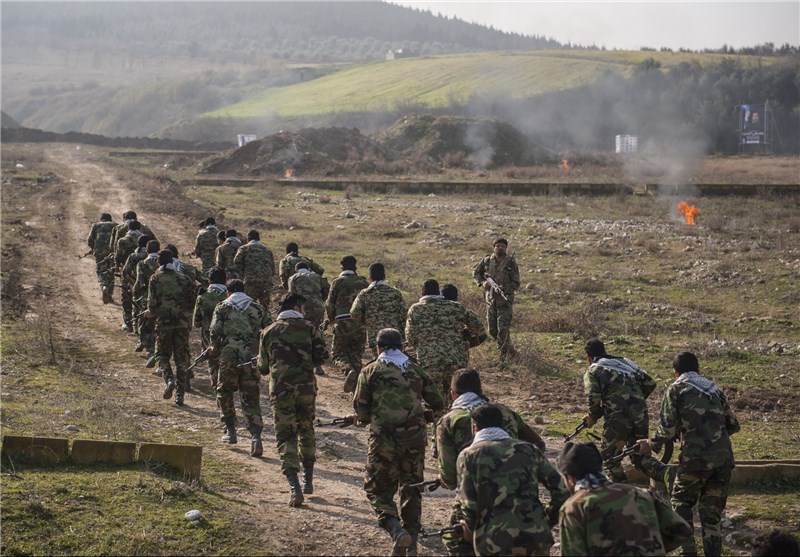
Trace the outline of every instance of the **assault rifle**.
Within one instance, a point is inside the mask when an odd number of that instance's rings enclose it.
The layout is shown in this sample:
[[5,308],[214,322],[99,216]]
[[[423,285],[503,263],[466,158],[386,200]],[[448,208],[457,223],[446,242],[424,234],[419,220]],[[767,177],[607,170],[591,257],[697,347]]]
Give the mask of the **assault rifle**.
[[202,351],[198,357],[194,361],[185,371],[188,372],[192,370],[199,364],[209,359],[210,357],[209,353],[212,349],[209,347]]
[[422,538],[427,538],[431,537],[440,536],[451,533],[462,533],[463,529],[460,524],[456,524],[436,531],[427,531],[424,529],[420,530],[419,537]]
[[249,360],[240,364],[237,365],[237,368],[242,368],[255,365],[257,361],[257,357],[254,357]]
[[354,418],[350,416],[335,418],[329,421],[323,422],[318,418],[315,423],[316,427],[338,426],[342,428],[350,426],[355,424]]
[[82,255],[78,256],[78,259],[80,259],[84,258],[89,255],[92,254],[93,250],[94,249],[91,249]]
[[[584,419],[576,428],[573,433],[565,436],[564,439],[566,441],[570,441],[579,435],[581,431],[590,428]],[[599,440],[599,437],[597,435],[590,432],[586,433],[595,440]]]
[[637,454],[638,450],[638,445],[633,445],[626,448],[619,454],[607,460],[607,465],[613,465],[621,463],[625,457],[630,456]]
[[401,485],[401,491],[416,489],[422,493],[427,492],[432,492],[438,489],[442,485],[438,479],[430,480],[415,483]]
[[491,289],[497,294],[501,296],[505,301],[510,301],[500,285],[489,275],[485,275],[485,281],[489,284]]

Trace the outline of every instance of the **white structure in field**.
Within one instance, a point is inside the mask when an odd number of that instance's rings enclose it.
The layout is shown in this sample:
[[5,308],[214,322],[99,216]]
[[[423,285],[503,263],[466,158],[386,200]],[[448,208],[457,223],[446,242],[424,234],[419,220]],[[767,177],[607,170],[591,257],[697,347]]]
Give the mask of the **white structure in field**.
[[238,143],[239,147],[242,147],[248,143],[257,140],[257,134],[237,134]]
[[636,153],[638,149],[638,136],[632,135],[616,135],[616,144],[615,153]]

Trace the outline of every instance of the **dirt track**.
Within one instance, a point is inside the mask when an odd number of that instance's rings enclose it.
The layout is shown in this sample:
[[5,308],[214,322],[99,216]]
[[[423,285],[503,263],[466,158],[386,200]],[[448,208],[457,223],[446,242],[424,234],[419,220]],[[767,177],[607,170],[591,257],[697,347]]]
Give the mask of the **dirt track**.
[[[265,551],[277,553],[331,555],[364,555],[390,551],[389,538],[377,525],[362,488],[367,435],[364,430],[331,428],[318,432],[318,458],[315,477],[315,494],[307,497],[303,508],[287,507],[288,485],[281,473],[272,426],[270,405],[262,390],[262,409],[265,418],[264,457],[257,459],[249,457],[249,436],[240,423],[240,443],[232,447],[218,443],[221,433],[217,411],[207,380],[201,370],[194,383],[194,392],[188,394],[183,408],[161,398],[163,384],[133,351],[136,337],[121,331],[121,306],[102,304],[94,274],[94,264],[91,258],[63,258],[66,276],[76,276],[76,288],[65,289],[59,303],[79,309],[69,327],[74,341],[91,345],[98,351],[108,355],[107,366],[114,371],[104,374],[102,388],[125,397],[130,409],[157,405],[156,417],[132,413],[131,418],[142,421],[141,428],[148,433],[141,440],[159,441],[159,430],[167,428],[202,432],[205,439],[204,458],[222,461],[225,467],[238,468],[248,483],[228,486],[225,494],[247,502],[251,512],[241,523],[251,525],[263,534]],[[94,161],[87,150],[77,151],[70,147],[54,146],[46,150],[48,160],[56,164],[68,187],[68,206],[65,244],[59,248],[69,253],[83,253],[90,224],[100,212],[111,212],[117,219],[123,210],[137,207],[133,193],[113,171]],[[342,377],[339,371],[327,366],[327,375],[319,378],[317,416],[323,419],[351,413],[350,399],[341,391]],[[162,242],[176,243],[182,252],[193,246],[194,230],[178,229],[170,215],[137,210],[140,220],[152,228]],[[424,523],[430,527],[443,525],[449,515],[451,496],[441,492],[424,498]],[[443,554],[443,547],[438,540],[423,543],[419,550],[426,554]],[[200,352],[198,333],[192,331],[193,356]],[[426,477],[435,476],[433,461],[429,456]]]

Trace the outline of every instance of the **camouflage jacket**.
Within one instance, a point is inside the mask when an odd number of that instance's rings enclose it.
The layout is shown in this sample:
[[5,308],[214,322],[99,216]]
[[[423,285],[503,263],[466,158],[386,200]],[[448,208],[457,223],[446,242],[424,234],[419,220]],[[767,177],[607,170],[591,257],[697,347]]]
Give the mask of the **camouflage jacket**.
[[[474,547],[477,555],[511,555],[514,548],[528,548],[552,545],[551,524],[555,523],[558,510],[569,495],[561,477],[541,451],[532,444],[512,439],[473,443],[461,452],[457,460],[458,490],[456,501],[460,506],[467,524],[474,533]],[[539,483],[545,486],[551,495],[551,501],[544,509],[539,499]]]
[[[126,221],[121,224],[115,226],[112,230],[108,245],[111,252],[114,252],[118,241],[128,233],[128,221]],[[157,240],[156,236],[153,233],[146,225],[140,222],[141,226],[139,231],[143,234],[148,235],[152,240]]]
[[142,234],[138,231],[129,231],[126,235],[120,238],[117,242],[114,251],[114,261],[117,268],[121,271],[127,261],[128,257],[138,249],[138,239]]
[[288,289],[288,281],[291,276],[295,274],[296,270],[295,268],[297,263],[302,262],[307,263],[310,270],[320,276],[324,276],[324,268],[315,262],[310,258],[304,256],[300,256],[295,253],[289,253],[280,262],[280,276],[281,282],[284,288]]
[[446,300],[440,296],[424,296],[419,302],[412,305],[408,311],[405,332],[407,342],[416,347],[418,360],[427,370],[436,369],[448,369],[452,370],[464,367],[469,363],[469,346],[466,340],[469,336],[487,336],[485,328],[477,316],[455,301]]
[[107,256],[112,251],[110,246],[111,236],[115,227],[119,225],[110,221],[101,221],[93,224],[87,239],[87,243],[96,259],[101,259]]
[[200,258],[204,269],[214,267],[216,250],[218,246],[217,238],[218,228],[214,225],[209,225],[198,232],[195,243],[194,250],[195,255]]
[[136,272],[138,263],[145,259],[147,255],[145,248],[137,248],[127,259],[122,269],[121,276],[122,281],[131,286],[133,286],[136,280]]
[[243,293],[238,293],[236,304],[232,303],[235,294],[222,301],[214,308],[210,326],[210,341],[213,348],[220,350],[220,361],[244,363],[249,362],[257,349],[260,330],[271,323],[271,318],[268,312],[259,304]]
[[217,247],[215,253],[215,263],[217,267],[226,271],[227,279],[237,278],[241,278],[234,263],[235,256],[242,243],[240,239],[235,237],[226,238],[225,242]]
[[149,281],[152,276],[157,270],[159,266],[157,260],[157,254],[153,253],[138,262],[136,266],[136,278],[133,285],[132,292],[134,298],[139,298],[143,297],[143,303],[146,303],[148,295],[148,289]]
[[282,397],[316,394],[316,381],[313,368],[328,359],[328,352],[321,332],[309,321],[305,319],[297,312],[281,312],[275,322],[263,330],[261,334],[257,366],[261,374],[270,373],[270,399],[274,401]]
[[562,555],[579,556],[662,556],[673,550],[692,535],[692,529],[667,503],[643,489],[628,484],[610,483],[605,485],[589,489],[578,489],[561,508],[559,519],[559,531]]
[[632,361],[626,358],[604,357],[595,360],[584,374],[584,391],[587,401],[590,415],[596,420],[603,416],[607,423],[613,420],[622,420],[632,422],[641,422],[647,414],[646,398],[652,393],[656,386],[656,381]]
[[[440,478],[450,489],[454,489],[457,485],[456,464],[458,455],[473,442],[472,422],[469,408],[453,408],[439,420],[436,426],[436,439],[438,454],[438,465]],[[503,429],[514,439],[519,439],[535,444],[541,451],[545,449],[544,441],[522,418],[519,414],[506,406],[498,403],[494,403],[503,412]],[[485,403],[489,403],[488,399],[484,399]]]
[[305,304],[316,307],[322,307],[324,303],[323,294],[323,290],[326,286],[323,278],[319,275],[313,272],[301,270],[291,276],[288,281],[288,288],[289,292],[303,296],[306,299]]
[[[501,260],[497,260],[494,253],[483,258],[476,266],[473,271],[473,278],[480,287],[486,279],[487,275],[492,277],[495,282],[500,286],[507,297],[509,301],[513,303],[515,291],[519,289],[520,285],[520,275],[518,266],[513,256],[507,255]],[[500,295],[489,289],[484,292],[486,300],[490,302],[497,300],[504,301]]]
[[679,436],[681,440],[680,466],[689,471],[699,471],[720,468],[732,468],[735,464],[729,435],[739,431],[740,425],[729,405],[723,392],[711,381],[693,372],[683,374],[668,388],[661,405],[659,425],[653,439],[656,450],[664,442]]
[[333,280],[328,295],[325,306],[327,318],[332,322],[338,315],[349,315],[354,300],[358,292],[366,288],[369,284],[366,279],[354,273],[348,272],[342,272],[338,277]]
[[194,326],[200,329],[202,334],[210,330],[211,320],[215,309],[218,304],[226,299],[228,291],[224,289],[224,285],[212,285],[217,288],[204,290],[196,297],[193,318]]
[[164,329],[191,328],[191,315],[194,299],[194,284],[188,277],[162,265],[152,276],[149,281],[147,307],[154,317],[157,329]]
[[427,444],[423,400],[436,414],[444,409],[444,402],[438,388],[430,379],[426,372],[411,359],[403,371],[397,365],[379,360],[374,360],[365,366],[360,373],[353,401],[353,405],[359,422],[370,424],[370,433],[392,443],[396,447],[423,447]]
[[255,284],[267,284],[271,285],[275,270],[274,258],[272,252],[265,245],[258,241],[253,240],[241,246],[236,253],[234,257],[234,264],[241,279],[248,283]]
[[172,260],[176,270],[191,279],[194,283],[203,282],[207,280],[194,266],[183,262],[176,258]]
[[378,330],[385,328],[394,328],[403,333],[405,329],[405,322],[408,308],[400,291],[386,284],[373,284],[358,292],[350,310],[351,317],[356,322],[366,327],[369,346],[374,349]]

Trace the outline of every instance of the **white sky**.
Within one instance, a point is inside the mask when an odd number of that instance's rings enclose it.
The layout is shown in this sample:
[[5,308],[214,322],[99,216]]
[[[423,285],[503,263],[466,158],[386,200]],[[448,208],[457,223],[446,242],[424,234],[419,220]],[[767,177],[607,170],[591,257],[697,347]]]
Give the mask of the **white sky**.
[[800,0],[784,1],[637,1],[633,2],[520,0],[516,1],[412,1],[393,1],[393,3],[416,8],[494,27],[503,31],[546,36],[564,43],[569,42],[601,47],[638,50],[642,46],[657,48],[664,47],[689,49],[718,48],[724,44],[737,48],[770,42],[778,46],[787,43],[800,46]]

